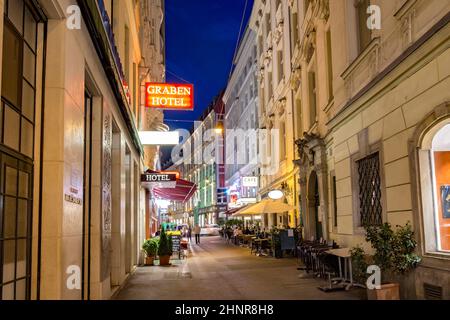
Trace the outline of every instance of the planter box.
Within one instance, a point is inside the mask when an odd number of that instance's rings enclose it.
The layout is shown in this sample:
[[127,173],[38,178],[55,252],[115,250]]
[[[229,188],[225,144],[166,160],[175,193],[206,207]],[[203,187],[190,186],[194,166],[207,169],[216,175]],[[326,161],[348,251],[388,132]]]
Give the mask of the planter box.
[[368,300],[400,300],[400,287],[399,283],[390,283],[388,284],[383,284],[380,289],[375,289],[369,290],[368,288],[367,292]]

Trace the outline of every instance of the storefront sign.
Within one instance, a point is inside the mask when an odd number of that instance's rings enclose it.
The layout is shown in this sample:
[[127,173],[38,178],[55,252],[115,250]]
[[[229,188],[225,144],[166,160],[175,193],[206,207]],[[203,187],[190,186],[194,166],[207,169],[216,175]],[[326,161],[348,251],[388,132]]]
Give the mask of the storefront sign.
[[242,179],[242,183],[243,187],[258,187],[258,177],[243,177]]
[[169,110],[185,110],[192,111],[194,108],[194,89],[192,84],[177,84],[155,83],[146,83],[146,107],[151,108]]
[[159,173],[146,173],[141,175],[141,182],[175,182],[177,179],[177,173],[166,173],[163,172]]

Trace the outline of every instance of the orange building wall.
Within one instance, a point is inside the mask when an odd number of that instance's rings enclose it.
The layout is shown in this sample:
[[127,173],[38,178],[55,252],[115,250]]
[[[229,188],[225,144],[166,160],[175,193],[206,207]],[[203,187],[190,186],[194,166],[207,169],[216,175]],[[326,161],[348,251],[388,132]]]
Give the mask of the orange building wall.
[[450,151],[445,152],[434,152],[435,165],[436,181],[436,188],[438,200],[438,205],[439,225],[441,240],[441,246],[442,250],[450,250],[450,219],[443,219],[443,212],[441,192],[441,186],[446,185],[450,185]]

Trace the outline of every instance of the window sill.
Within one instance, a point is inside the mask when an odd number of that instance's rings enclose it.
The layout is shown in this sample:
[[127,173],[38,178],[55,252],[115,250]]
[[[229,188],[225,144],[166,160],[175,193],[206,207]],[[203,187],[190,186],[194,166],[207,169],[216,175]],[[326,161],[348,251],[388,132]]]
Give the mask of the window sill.
[[374,38],[364,50],[364,51],[360,53],[358,57],[352,62],[350,64],[341,75],[341,79],[347,80],[354,70],[356,70],[359,65],[365,60],[374,49],[380,46],[380,37],[375,37],[377,38]]

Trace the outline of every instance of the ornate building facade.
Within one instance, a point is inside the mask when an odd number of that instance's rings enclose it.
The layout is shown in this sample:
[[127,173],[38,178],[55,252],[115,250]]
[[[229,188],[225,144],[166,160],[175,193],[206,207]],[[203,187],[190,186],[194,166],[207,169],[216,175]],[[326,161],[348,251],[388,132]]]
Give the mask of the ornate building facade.
[[[365,240],[364,226],[390,223],[393,227],[410,223],[415,231],[422,262],[412,275],[404,279],[402,296],[411,298],[450,297],[449,287],[450,275],[448,213],[450,180],[445,170],[449,165],[449,73],[450,1],[430,0],[335,0],[283,1],[255,1],[250,24],[256,33],[259,59],[260,123],[262,127],[281,126],[286,123],[286,158],[295,162],[296,169],[279,172],[295,172],[294,200],[300,212],[299,218],[306,238],[333,240],[343,247],[352,247],[361,243],[370,253],[371,247]],[[261,178],[265,190],[277,187],[278,177]],[[295,155],[289,151],[295,139]]]
[[[287,203],[294,206],[298,206],[298,199],[295,195],[297,186],[296,182],[298,171],[293,162],[295,149],[294,140],[294,102],[290,82],[292,50],[290,36],[290,26],[291,20],[289,3],[285,1],[260,1],[256,0],[254,5],[249,24],[256,35],[257,53],[258,98],[259,104],[259,128],[267,131],[267,138],[260,139],[259,152],[264,163],[260,164],[260,186],[259,195],[261,199],[265,199],[271,190],[283,190]],[[299,223],[297,210],[280,214],[264,214],[262,223],[267,229],[275,226],[295,226]]]

